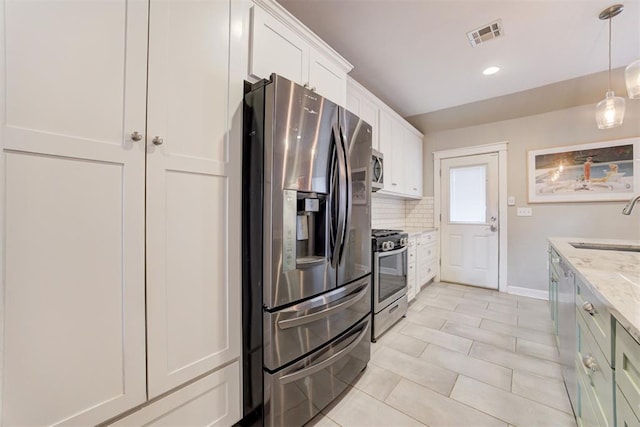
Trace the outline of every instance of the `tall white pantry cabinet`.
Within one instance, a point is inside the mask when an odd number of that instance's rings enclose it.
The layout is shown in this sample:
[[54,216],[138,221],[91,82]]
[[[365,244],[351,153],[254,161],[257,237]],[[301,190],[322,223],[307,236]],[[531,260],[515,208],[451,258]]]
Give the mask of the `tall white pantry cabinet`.
[[[162,401],[181,408],[184,422],[231,424],[240,418],[240,247],[241,173],[242,33],[233,29],[243,22],[233,0],[1,0],[0,9],[2,62],[1,133],[2,271],[0,289],[1,425],[96,425],[146,403],[155,420],[162,419]],[[181,404],[181,392],[193,389],[195,394]]]

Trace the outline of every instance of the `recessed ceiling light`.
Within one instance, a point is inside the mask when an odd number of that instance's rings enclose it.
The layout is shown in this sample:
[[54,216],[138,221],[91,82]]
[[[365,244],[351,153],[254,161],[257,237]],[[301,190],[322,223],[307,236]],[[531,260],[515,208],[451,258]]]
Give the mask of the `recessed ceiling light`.
[[483,71],[484,76],[485,75],[492,75],[496,73],[500,70],[500,68],[496,66],[492,66],[487,68]]

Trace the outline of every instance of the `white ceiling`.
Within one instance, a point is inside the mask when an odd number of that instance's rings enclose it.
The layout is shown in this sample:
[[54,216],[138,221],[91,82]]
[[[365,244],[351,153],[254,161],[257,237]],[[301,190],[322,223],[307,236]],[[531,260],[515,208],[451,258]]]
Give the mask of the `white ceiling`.
[[[525,90],[606,70],[608,66],[608,22],[599,20],[598,13],[616,1],[602,0],[508,0],[496,1],[474,0],[277,0],[288,10],[355,66],[350,75],[402,115],[408,116],[430,112]],[[640,0],[621,1],[625,10],[612,21],[612,68],[624,66],[640,57]],[[472,48],[465,33],[498,19],[502,19],[505,36]],[[501,66],[501,71],[493,76],[482,76],[482,70],[491,65]]]

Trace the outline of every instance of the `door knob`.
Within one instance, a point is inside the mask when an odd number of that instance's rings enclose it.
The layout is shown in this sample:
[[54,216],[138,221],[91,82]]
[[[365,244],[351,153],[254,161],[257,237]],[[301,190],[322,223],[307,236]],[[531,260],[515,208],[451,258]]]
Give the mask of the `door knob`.
[[141,140],[142,140],[143,136],[140,132],[136,131],[134,131],[131,135],[131,140],[137,142]]
[[155,136],[152,140],[152,143],[157,146],[162,145],[164,141],[162,140],[164,139],[159,136]]
[[495,224],[491,224],[489,229],[490,229],[491,232],[496,232],[498,229],[496,225]]

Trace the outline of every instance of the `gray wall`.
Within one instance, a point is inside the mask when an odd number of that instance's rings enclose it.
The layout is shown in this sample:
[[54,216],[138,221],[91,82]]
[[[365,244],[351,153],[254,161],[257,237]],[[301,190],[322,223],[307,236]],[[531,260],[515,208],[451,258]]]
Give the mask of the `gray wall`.
[[[539,290],[547,290],[546,255],[547,243],[546,238],[550,236],[589,237],[627,239],[640,239],[640,205],[628,216],[621,215],[624,202],[528,204],[526,182],[526,156],[528,150],[557,146],[565,146],[640,136],[640,100],[626,99],[627,109],[623,126],[607,130],[598,130],[595,123],[595,105],[591,104],[508,120],[429,133],[427,129],[421,129],[425,133],[424,166],[424,195],[433,195],[433,152],[442,150],[508,141],[508,196],[516,196],[516,205],[508,207],[508,285]],[[516,217],[516,206],[529,206],[533,209],[533,217]],[[420,118],[414,117],[412,121],[420,129]]]

